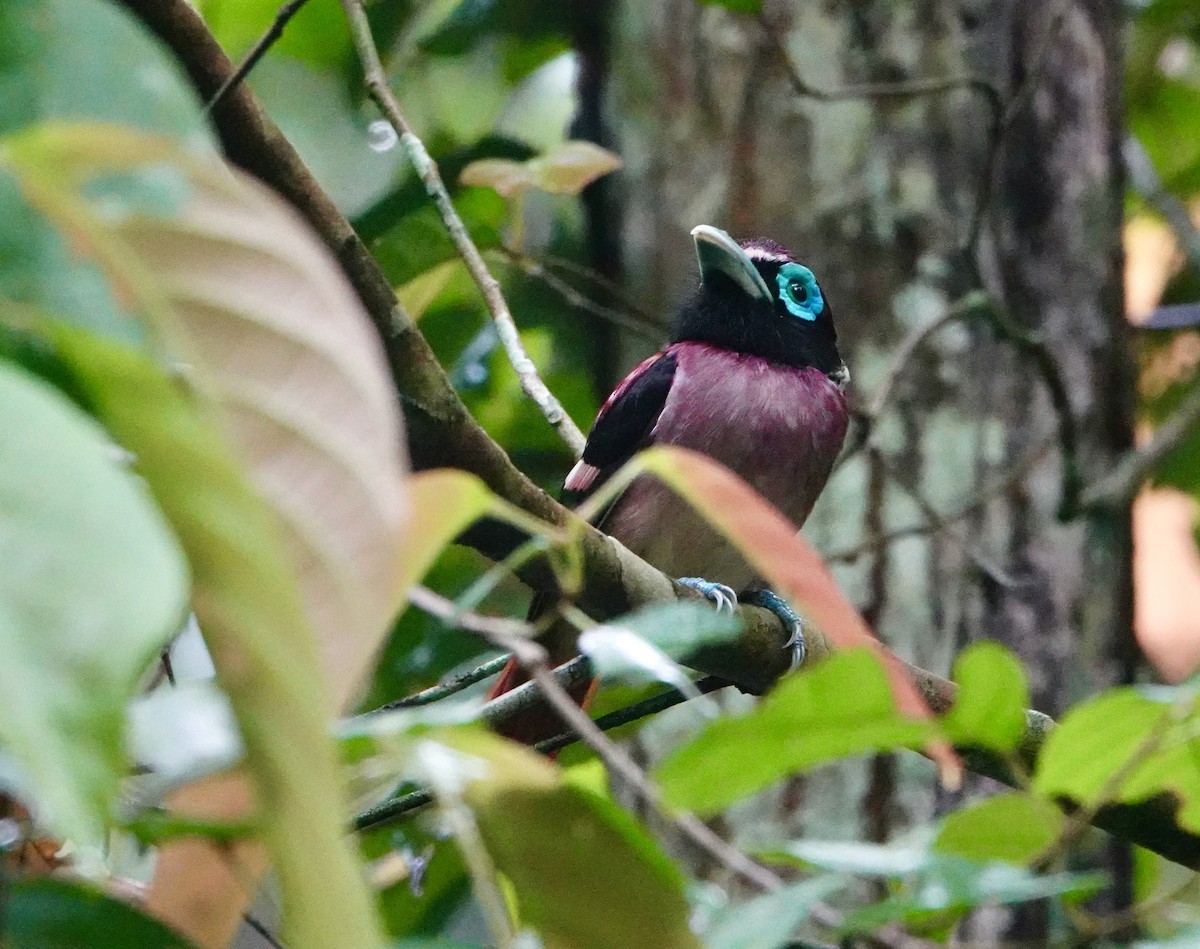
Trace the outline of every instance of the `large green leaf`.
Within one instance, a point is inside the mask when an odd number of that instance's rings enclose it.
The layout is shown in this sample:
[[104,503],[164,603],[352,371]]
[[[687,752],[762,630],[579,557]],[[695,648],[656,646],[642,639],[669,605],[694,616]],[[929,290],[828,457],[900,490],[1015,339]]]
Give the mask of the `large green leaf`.
[[139,23],[115,3],[98,0],[6,0],[0,7],[0,135],[39,121],[71,119],[114,122],[172,135],[194,144],[208,140],[208,131],[189,83],[177,63]]
[[748,715],[714,721],[692,741],[669,754],[655,773],[670,804],[708,815],[795,772],[856,754],[899,747],[919,748],[935,734],[933,723],[913,720],[899,713],[879,658],[862,649],[832,655],[813,668],[786,678]]
[[1011,750],[1018,745],[1026,729],[1026,711],[1030,702],[1028,686],[1023,668],[1014,654],[998,643],[983,641],[969,645],[955,660],[952,679],[961,686],[955,704],[942,720],[942,725],[957,744],[978,746],[1002,752]]
[[310,633],[274,515],[254,489],[199,405],[153,365],[135,352],[75,330],[61,329],[54,335],[59,353],[72,370],[98,416],[122,443],[137,455],[137,465],[179,537],[193,570],[193,605],[221,679],[236,712],[263,809],[259,819],[282,887],[290,945],[312,948],[333,945],[380,946],[382,937],[342,830],[343,801],[334,747],[328,735],[330,691],[321,680],[316,643]]
[[146,666],[178,628],[186,614],[187,574],[181,551],[144,485],[117,460],[117,451],[101,430],[58,392],[9,363],[0,363],[0,564],[0,691],[5,697],[5,713],[0,718],[0,740],[29,773],[33,805],[57,832],[92,844],[98,841],[127,762],[121,748],[126,704]]
[[1175,818],[1183,829],[1200,834],[1200,738],[1196,733],[1196,710],[1184,713],[1177,703],[1189,694],[1178,689],[1115,688],[1071,709],[1049,736],[1040,754],[1034,782],[1035,789],[1048,797],[1064,797],[1086,805],[1102,801],[1135,802],[1164,793],[1173,796],[1180,806]]
[[[175,136],[191,145],[208,142],[208,130],[188,81],[172,57],[120,5],[103,0],[8,0],[0,5],[0,135],[47,120],[104,120]],[[89,260],[80,260],[66,238],[29,207],[10,175],[0,168],[0,263],[0,297],[41,307],[50,312],[73,315],[77,322],[123,338],[137,338],[137,331],[103,277]]]
[[631,946],[653,946],[659,949],[699,946],[687,923],[688,913],[679,872],[648,835],[628,814],[609,801],[562,781],[561,771],[530,751],[486,733],[465,730],[447,738],[454,748],[485,765],[466,786],[464,798],[476,814],[483,839],[498,869],[509,877],[517,896],[521,917],[541,932],[549,944],[584,949],[626,949]]
[[170,141],[111,126],[52,125],[8,137],[0,151],[0,166],[7,166],[29,198],[100,270],[154,334],[161,350],[219,410],[216,417],[239,458],[280,519],[312,629],[317,634],[336,706],[343,707],[366,671],[401,597],[399,533],[404,519],[402,424],[376,335],[361,304],[330,255],[296,214],[269,190],[215,161],[186,154]]
[[139,949],[187,949],[188,943],[167,927],[129,905],[88,887],[62,880],[39,878],[19,883],[5,894],[3,935],[8,949],[128,949],[135,946]]
[[996,860],[1025,865],[1055,840],[1066,819],[1061,810],[1047,801],[1029,794],[1008,792],[972,804],[948,814],[933,845],[936,851],[982,862]]

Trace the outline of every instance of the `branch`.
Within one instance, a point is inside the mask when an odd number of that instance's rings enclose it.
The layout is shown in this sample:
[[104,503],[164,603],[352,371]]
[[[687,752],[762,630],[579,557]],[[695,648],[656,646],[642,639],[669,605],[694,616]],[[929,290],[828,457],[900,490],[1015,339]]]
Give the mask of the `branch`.
[[[478,475],[499,497],[552,524],[563,526],[573,515],[528,480],[468,413],[424,339],[396,302],[393,290],[372,256],[244,84],[237,85],[211,113],[227,157],[290,201],[335,254],[377,328],[406,416],[410,451],[416,468],[457,467]],[[674,582],[589,525],[583,529],[582,544],[584,586],[577,602],[590,614],[603,620],[624,614],[637,606],[677,599],[702,600],[699,594]],[[716,674],[748,691],[762,691],[789,666],[784,643],[790,634],[776,615],[762,608],[742,605],[737,612],[746,630],[735,642],[703,649],[688,661],[695,669]],[[187,0],[120,0],[172,49],[203,100],[210,97],[235,69]],[[1161,798],[1139,804],[1104,807],[1095,824],[1187,866],[1200,868],[1200,837],[1180,831],[1173,819],[1179,802]],[[503,525],[487,522],[462,538],[490,559],[499,560],[519,546],[524,536]],[[952,700],[952,684],[909,666],[934,711],[946,709]],[[558,593],[552,570],[529,563],[518,574],[534,590]],[[979,774],[1005,774],[1006,764],[968,753],[963,761]],[[496,717],[532,692],[528,683],[489,705],[489,713]],[[1023,754],[1035,756],[1046,723],[1027,731]],[[558,670],[583,669],[583,659]]]
[[271,24],[245,56],[237,68],[221,85],[205,105],[205,111],[210,112],[221,102],[230,91],[245,79],[273,44],[281,37],[288,22],[309,0],[288,0],[278,11]]
[[1161,213],[1179,241],[1192,268],[1200,272],[1200,235],[1184,202],[1165,187],[1144,147],[1136,137],[1129,135],[1122,144],[1122,156],[1131,186],[1152,206]]
[[582,453],[586,439],[538,374],[536,366],[525,351],[514,320],[500,288],[454,207],[436,164],[420,139],[414,134],[391,91],[370,27],[363,0],[341,0],[349,22],[353,41],[364,69],[365,84],[369,94],[396,132],[410,160],[440,212],[444,224],[484,299],[503,345],[524,390],[563,439],[577,459]]
[[525,669],[545,700],[563,721],[603,762],[611,775],[617,776],[667,822],[673,824],[685,838],[726,868],[758,888],[769,892],[780,888],[784,883],[776,874],[748,858],[691,813],[668,811],[662,801],[659,789],[624,750],[612,742],[560,684],[548,665],[546,649],[529,637],[532,625],[460,611],[455,603],[419,586],[409,594],[413,602],[425,611],[483,636],[499,648],[509,651]]
[[1112,508],[1122,506],[1131,500],[1154,469],[1192,433],[1200,422],[1200,386],[1191,392],[1164,423],[1157,428],[1148,442],[1139,449],[1128,452],[1117,462],[1112,471],[1082,492],[1081,504],[1084,509]]
[[500,671],[510,658],[508,655],[501,655],[467,672],[410,696],[381,706],[380,711],[390,711],[427,705],[451,696]]

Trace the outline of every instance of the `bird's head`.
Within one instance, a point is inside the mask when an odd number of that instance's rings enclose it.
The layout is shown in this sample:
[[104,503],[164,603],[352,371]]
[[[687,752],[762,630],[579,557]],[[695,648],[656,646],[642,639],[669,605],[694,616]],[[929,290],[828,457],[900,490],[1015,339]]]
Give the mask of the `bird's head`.
[[673,339],[704,342],[799,367],[815,366],[841,386],[850,376],[838,352],[830,305],[811,270],[792,258],[786,249],[771,240],[759,239],[736,242],[727,233],[709,225],[700,225],[692,230],[698,258],[701,282],[695,294],[684,304]]

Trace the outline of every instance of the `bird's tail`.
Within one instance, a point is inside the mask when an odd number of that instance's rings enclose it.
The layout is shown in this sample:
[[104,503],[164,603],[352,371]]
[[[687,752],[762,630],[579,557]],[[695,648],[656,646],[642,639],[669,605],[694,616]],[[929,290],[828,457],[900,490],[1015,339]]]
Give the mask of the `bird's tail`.
[[[522,713],[496,728],[501,735],[531,746],[563,732],[567,727],[552,708],[543,705]],[[553,668],[569,661],[577,655],[573,630],[552,628],[542,641],[547,647],[549,663]],[[487,694],[488,701],[513,690],[528,681],[529,677],[515,659],[510,659]],[[581,708],[587,709],[594,695],[596,682],[589,678],[569,689],[568,693]],[[546,605],[538,595],[529,609],[531,620],[540,614]]]

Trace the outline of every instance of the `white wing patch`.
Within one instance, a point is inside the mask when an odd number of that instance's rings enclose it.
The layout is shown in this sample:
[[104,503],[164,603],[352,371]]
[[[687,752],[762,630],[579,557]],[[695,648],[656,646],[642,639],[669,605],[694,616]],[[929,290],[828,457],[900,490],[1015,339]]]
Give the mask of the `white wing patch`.
[[564,483],[564,488],[569,491],[576,492],[583,492],[589,489],[595,481],[600,472],[599,468],[579,459],[568,474]]

